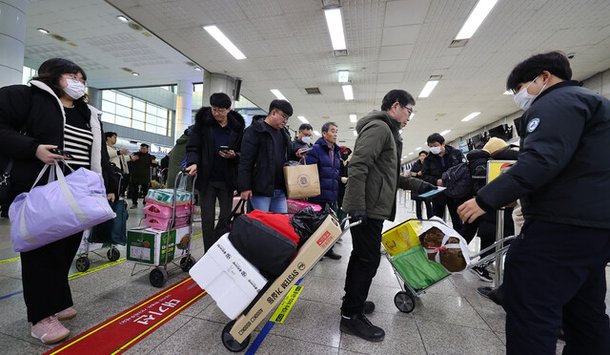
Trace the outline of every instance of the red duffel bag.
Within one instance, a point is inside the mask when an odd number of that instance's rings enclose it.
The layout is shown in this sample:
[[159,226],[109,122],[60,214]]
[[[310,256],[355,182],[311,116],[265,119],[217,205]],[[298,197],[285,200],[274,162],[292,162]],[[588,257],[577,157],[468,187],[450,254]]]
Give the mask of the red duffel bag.
[[258,210],[255,210],[247,214],[248,217],[255,219],[261,222],[275,230],[294,242],[297,246],[299,243],[300,237],[295,231],[290,221],[290,216],[286,214],[274,213],[270,212],[266,212]]

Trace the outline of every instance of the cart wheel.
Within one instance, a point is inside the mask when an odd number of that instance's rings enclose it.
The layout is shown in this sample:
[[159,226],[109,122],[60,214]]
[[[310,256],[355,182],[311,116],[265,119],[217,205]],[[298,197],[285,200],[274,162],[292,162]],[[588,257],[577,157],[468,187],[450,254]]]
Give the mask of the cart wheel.
[[82,256],[77,259],[75,264],[76,268],[79,272],[84,272],[88,270],[90,266],[90,261],[88,257],[86,256]]
[[230,333],[230,331],[236,320],[233,320],[226,324],[226,325],[223,329],[221,336],[222,342],[227,349],[232,352],[240,352],[244,350],[249,344],[251,336],[250,335],[241,343],[237,342]]
[[183,257],[180,261],[180,265],[181,269],[185,272],[188,272],[196,262],[196,261],[192,255],[190,255]]
[[157,267],[150,271],[149,278],[150,284],[155,287],[160,288],[164,286],[164,285],[167,281],[169,277],[166,269],[161,267]]
[[413,311],[415,307],[415,300],[412,294],[402,291],[400,291],[395,295],[394,300],[395,305],[400,311],[405,313],[409,313]]
[[113,262],[118,260],[120,257],[120,251],[116,248],[113,245],[107,252],[107,256],[108,260]]

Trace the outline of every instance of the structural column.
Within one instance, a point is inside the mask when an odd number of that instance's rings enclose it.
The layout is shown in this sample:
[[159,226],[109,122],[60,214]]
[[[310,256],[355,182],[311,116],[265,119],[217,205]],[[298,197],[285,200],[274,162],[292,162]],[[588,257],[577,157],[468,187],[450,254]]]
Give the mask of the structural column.
[[26,11],[28,0],[0,0],[0,87],[22,83],[24,57],[25,21]]
[[235,101],[235,78],[224,74],[212,73],[205,71],[204,73],[203,92],[203,105],[208,107],[209,103],[208,100],[211,94],[220,92],[225,93],[231,97],[232,101]]
[[183,131],[187,128],[192,124],[192,107],[193,85],[192,81],[178,81],[177,85],[176,108],[176,112],[175,135],[176,138],[181,136]]

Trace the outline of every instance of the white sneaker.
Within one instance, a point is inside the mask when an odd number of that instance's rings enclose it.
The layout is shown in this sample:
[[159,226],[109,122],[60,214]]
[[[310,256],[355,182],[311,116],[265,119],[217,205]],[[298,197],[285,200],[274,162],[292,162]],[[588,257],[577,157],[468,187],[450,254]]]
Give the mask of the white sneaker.
[[31,327],[31,335],[36,338],[40,340],[43,344],[53,344],[61,341],[67,338],[69,334],[69,330],[62,325],[56,316],[50,316],[38,322]]

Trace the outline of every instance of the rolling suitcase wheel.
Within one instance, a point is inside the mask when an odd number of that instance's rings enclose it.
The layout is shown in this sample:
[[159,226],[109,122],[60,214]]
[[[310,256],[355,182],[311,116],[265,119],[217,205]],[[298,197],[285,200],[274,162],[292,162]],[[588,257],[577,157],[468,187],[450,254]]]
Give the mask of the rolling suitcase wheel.
[[409,313],[413,311],[415,307],[415,301],[414,297],[411,293],[403,292],[405,291],[400,291],[395,295],[394,300],[395,305],[400,311],[405,313]]
[[120,251],[113,246],[113,247],[108,250],[107,253],[107,257],[109,261],[117,261],[120,257]]
[[192,255],[190,255],[183,257],[180,261],[180,265],[181,269],[185,272],[188,272],[196,262],[196,261]]
[[75,264],[76,268],[79,272],[84,272],[88,270],[90,266],[90,261],[88,257],[86,256],[82,256],[77,259]]
[[160,288],[164,286],[164,285],[167,281],[169,277],[166,268],[157,267],[150,271],[149,278],[150,284],[155,287]]
[[241,343],[237,342],[230,333],[230,331],[236,320],[233,320],[228,323],[224,327],[221,335],[222,343],[229,351],[234,352],[240,352],[244,350],[249,344],[251,336],[250,335]]

